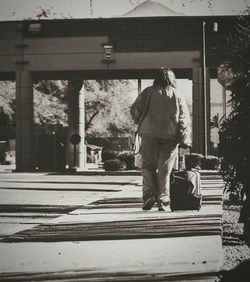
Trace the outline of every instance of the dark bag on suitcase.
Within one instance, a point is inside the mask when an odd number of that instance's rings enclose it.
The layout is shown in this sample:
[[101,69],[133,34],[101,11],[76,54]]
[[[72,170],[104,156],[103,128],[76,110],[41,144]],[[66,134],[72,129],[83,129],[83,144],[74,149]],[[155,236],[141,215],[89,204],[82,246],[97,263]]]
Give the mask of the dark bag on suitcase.
[[[201,192],[201,186],[200,175],[199,171],[195,170],[184,170],[182,171],[178,170],[172,172],[171,176],[170,193],[170,207],[171,211],[182,210],[200,210],[201,206],[202,199]],[[190,153],[191,155],[191,148]]]

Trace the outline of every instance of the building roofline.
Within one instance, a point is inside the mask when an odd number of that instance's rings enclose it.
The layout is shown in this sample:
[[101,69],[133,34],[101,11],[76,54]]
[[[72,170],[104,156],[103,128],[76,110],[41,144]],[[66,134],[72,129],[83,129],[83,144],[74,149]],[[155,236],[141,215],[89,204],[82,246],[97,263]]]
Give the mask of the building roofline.
[[116,20],[123,21],[137,20],[156,19],[166,19],[166,18],[175,20],[178,19],[210,19],[223,18],[227,19],[232,18],[238,18],[242,16],[246,17],[250,17],[250,15],[217,15],[197,16],[189,16],[185,15],[183,16],[159,16],[139,17],[117,17],[101,18],[103,17],[97,18],[80,18],[60,19],[28,19],[9,21],[0,21],[0,23],[11,23],[32,22],[43,22],[62,21],[66,22],[68,21],[72,22],[75,21],[75,22],[80,21],[84,21],[88,22],[93,21],[99,22],[97,21],[118,21]]

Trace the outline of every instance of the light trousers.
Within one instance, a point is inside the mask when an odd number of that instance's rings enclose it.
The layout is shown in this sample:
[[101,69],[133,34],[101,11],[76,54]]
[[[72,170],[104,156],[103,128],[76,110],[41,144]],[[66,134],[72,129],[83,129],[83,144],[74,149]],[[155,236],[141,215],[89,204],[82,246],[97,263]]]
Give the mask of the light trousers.
[[141,141],[142,164],[141,175],[142,173],[143,185],[142,198],[144,202],[148,199],[154,197],[158,203],[164,203],[169,202],[170,176],[172,170],[175,162],[176,157],[178,153],[178,149],[177,142],[175,141],[156,138],[147,138],[143,137]]

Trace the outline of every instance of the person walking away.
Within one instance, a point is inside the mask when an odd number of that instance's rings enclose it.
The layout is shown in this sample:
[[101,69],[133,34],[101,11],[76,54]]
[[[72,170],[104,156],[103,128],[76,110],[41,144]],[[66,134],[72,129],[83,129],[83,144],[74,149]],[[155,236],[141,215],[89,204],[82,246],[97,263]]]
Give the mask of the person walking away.
[[185,148],[191,145],[191,137],[190,116],[185,99],[176,88],[176,81],[174,72],[171,69],[162,67],[156,72],[154,81],[152,86],[148,87],[142,91],[133,104],[130,111],[132,117],[135,123],[138,124],[138,133],[141,138],[141,143],[142,165],[141,169],[143,190],[142,188],[143,210],[150,210],[157,201],[158,211],[166,211],[171,199],[169,198],[170,180],[170,175],[173,168],[178,151],[178,144]]

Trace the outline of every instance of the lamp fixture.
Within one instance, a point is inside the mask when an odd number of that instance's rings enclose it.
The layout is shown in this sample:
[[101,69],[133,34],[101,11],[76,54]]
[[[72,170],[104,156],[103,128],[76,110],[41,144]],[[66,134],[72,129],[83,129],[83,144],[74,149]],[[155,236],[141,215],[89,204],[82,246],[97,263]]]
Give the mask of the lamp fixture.
[[218,23],[217,22],[213,22],[213,30],[214,32],[218,32]]
[[113,53],[113,46],[111,45],[105,45],[103,46],[104,48],[104,60],[107,61],[112,61],[114,60],[113,56],[114,58]]

